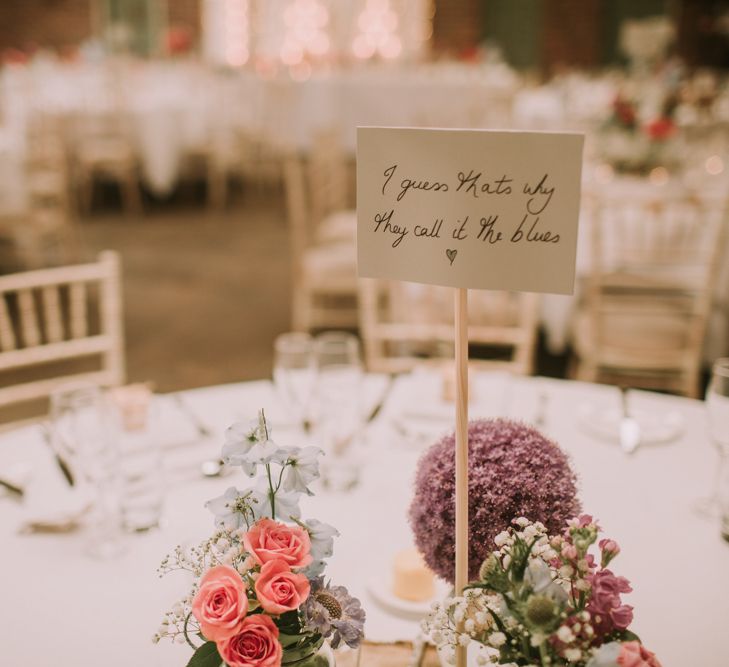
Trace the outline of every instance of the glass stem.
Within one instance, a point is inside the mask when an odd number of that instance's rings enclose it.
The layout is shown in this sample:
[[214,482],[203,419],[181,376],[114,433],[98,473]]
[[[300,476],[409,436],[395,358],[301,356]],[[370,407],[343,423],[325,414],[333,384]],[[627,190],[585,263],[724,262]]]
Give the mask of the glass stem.
[[722,473],[725,461],[725,455],[721,443],[714,443],[718,445],[718,461],[714,471],[713,481],[710,496],[712,504],[718,503],[719,497],[719,491]]

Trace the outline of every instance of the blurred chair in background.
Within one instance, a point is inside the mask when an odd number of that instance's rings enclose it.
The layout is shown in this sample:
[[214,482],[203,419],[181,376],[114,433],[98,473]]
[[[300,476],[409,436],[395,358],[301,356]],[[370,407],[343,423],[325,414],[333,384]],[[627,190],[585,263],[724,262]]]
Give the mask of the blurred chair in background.
[[298,101],[296,95],[296,88],[288,81],[269,79],[260,83],[255,91],[247,90],[252,95],[245,100],[253,116],[250,123],[237,129],[239,153],[239,169],[244,181],[252,184],[259,192],[278,187],[285,179],[285,162],[293,144],[291,135],[296,125],[296,112]]
[[285,154],[284,149],[264,136],[260,136],[248,129],[241,128],[237,129],[237,139],[239,159],[238,170],[244,182],[253,184],[259,192],[278,186],[283,181]]
[[703,203],[692,195],[677,193],[666,197],[595,196],[591,203],[592,214],[591,239],[592,263],[585,296],[577,315],[574,330],[576,361],[573,375],[582,380],[610,382],[651,389],[669,390],[691,397],[699,396],[703,345],[721,258],[726,245],[725,207]]
[[[368,371],[390,373],[407,372],[429,359],[452,359],[454,334],[452,289],[432,286],[362,278],[359,291],[360,332],[364,343],[365,360]],[[519,374],[529,375],[533,372],[538,323],[538,294],[473,290],[469,296],[469,320],[468,337],[470,345],[482,347],[488,358],[483,359],[475,358],[472,363],[496,370],[506,370]]]
[[103,386],[118,386],[125,378],[119,257],[114,251],[101,252],[97,262],[0,276],[0,375],[2,382],[0,389],[0,407],[47,397],[60,385],[71,381],[88,382]]
[[23,210],[0,218],[0,271],[11,272],[64,264],[74,261],[78,254],[78,241],[71,203],[68,154],[62,116],[53,114],[36,113],[29,118],[25,137],[26,151],[24,165],[25,206]]
[[293,329],[304,331],[321,328],[356,328],[358,321],[357,302],[356,247],[356,212],[352,209],[348,174],[350,173],[346,158],[332,135],[325,134],[318,137],[308,157],[290,155],[285,162],[285,185],[292,253],[293,301]]
[[131,213],[139,213],[142,208],[138,165],[128,120],[119,107],[108,111],[91,113],[79,113],[74,120],[74,184],[78,191],[80,209],[87,214],[92,208],[94,183],[98,180],[114,181],[119,187],[124,207]]

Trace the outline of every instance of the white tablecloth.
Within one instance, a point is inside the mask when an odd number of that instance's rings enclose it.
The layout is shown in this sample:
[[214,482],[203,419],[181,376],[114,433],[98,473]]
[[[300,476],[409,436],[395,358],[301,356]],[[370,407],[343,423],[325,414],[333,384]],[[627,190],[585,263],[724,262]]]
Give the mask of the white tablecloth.
[[[209,150],[215,136],[225,131],[235,110],[226,88],[230,80],[225,74],[209,70],[194,63],[128,63],[115,68],[97,63],[60,64],[41,60],[28,67],[16,67],[0,70],[0,120],[4,115],[14,123],[8,129],[14,140],[22,142],[30,113],[39,111],[78,117],[82,125],[85,114],[94,115],[118,110],[129,119],[130,141],[137,152],[145,185],[157,195],[168,195],[177,183],[185,154]],[[23,187],[23,146],[15,163],[5,168],[9,175],[0,174],[0,195],[11,177]],[[3,142],[0,136],[0,155],[3,151]]]
[[346,148],[353,153],[356,146],[356,127],[362,126],[479,127],[504,127],[510,124],[512,98],[517,86],[516,76],[508,67],[495,65],[479,67],[462,65],[421,66],[407,68],[388,67],[315,74],[302,82],[284,76],[272,79],[262,79],[251,73],[242,73],[239,78],[241,101],[240,124],[289,148],[308,148],[317,131],[334,129],[338,131]]
[[[716,522],[699,519],[691,512],[692,501],[706,493],[716,461],[709,444],[702,402],[638,392],[632,396],[635,411],[649,410],[653,415],[679,414],[683,433],[669,444],[642,447],[629,459],[617,447],[586,433],[579,417],[581,404],[617,410],[619,398],[616,388],[544,379],[511,379],[501,375],[480,375],[474,379],[472,417],[501,414],[527,419],[534,417],[540,392],[548,395],[546,430],[570,455],[579,478],[583,508],[598,517],[607,534],[619,541],[623,549],[613,569],[631,580],[635,591],[627,598],[635,607],[634,629],[660,657],[664,667],[723,667],[726,663],[726,625],[729,613],[729,544],[722,542]],[[202,540],[212,528],[212,518],[202,503],[235,483],[242,489],[248,480],[240,473],[221,479],[201,479],[193,466],[184,474],[172,473],[166,503],[167,524],[162,530],[128,537],[129,551],[115,561],[99,562],[82,555],[82,535],[20,536],[15,531],[30,508],[52,510],[68,492],[35,427],[27,427],[0,437],[0,473],[21,461],[32,463],[34,471],[25,506],[0,498],[2,602],[0,609],[2,664],[30,667],[71,664],[77,667],[176,666],[185,664],[190,652],[183,646],[150,643],[162,615],[186,589],[186,576],[180,572],[159,580],[155,571],[162,557],[176,545]],[[398,434],[392,418],[417,419],[417,413],[428,410],[435,430],[446,429],[450,407],[439,400],[439,376],[400,377],[382,411],[367,431],[361,483],[353,493],[336,494],[317,489],[317,496],[303,501],[303,515],[332,523],[341,530],[327,574],[360,597],[368,612],[367,635],[373,641],[407,640],[416,636],[417,623],[384,612],[367,592],[369,578],[389,575],[393,554],[412,542],[406,516],[415,466],[422,449]],[[265,407],[282,444],[293,434],[281,425],[282,412],[269,382],[255,382],[185,392],[187,404],[220,432],[235,419],[252,416],[259,407]],[[219,442],[215,439],[194,446],[171,448],[166,455],[169,470],[177,470],[183,461],[194,463],[219,453]],[[166,445],[195,436],[183,416],[166,406]],[[368,378],[369,403],[383,389],[383,377]]]

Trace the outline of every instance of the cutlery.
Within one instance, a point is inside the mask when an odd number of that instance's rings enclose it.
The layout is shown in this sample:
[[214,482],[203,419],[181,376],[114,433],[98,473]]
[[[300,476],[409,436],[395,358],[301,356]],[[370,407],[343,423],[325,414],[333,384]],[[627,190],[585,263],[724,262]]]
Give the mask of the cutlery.
[[19,486],[1,478],[0,479],[0,487],[4,488],[11,494],[17,496],[21,499],[24,495],[24,489]]
[[219,459],[210,459],[203,461],[200,467],[200,471],[204,477],[221,477],[230,472],[230,468],[222,459],[218,458]]
[[364,423],[370,423],[374,421],[379,414],[386,402],[391,392],[396,380],[397,375],[390,375],[387,383],[378,401],[366,419]]
[[213,436],[213,432],[197,415],[184,400],[181,394],[177,393],[172,394],[172,398],[179,410],[186,416],[189,421],[195,428],[201,438],[209,438]]
[[534,425],[540,428],[544,427],[546,425],[547,417],[547,411],[549,400],[549,394],[543,389],[539,391],[537,398],[537,407],[536,414],[534,418]]
[[409,664],[413,667],[421,667],[424,661],[427,645],[422,636],[418,636],[413,643],[413,653]]
[[44,441],[51,450],[57,465],[68,484],[73,487],[75,484],[75,479],[70,468],[62,456],[58,452],[54,446],[53,441],[53,436],[51,427],[46,421],[40,424]]
[[65,514],[61,514],[55,517],[31,519],[21,524],[18,530],[19,534],[60,534],[73,532],[81,527],[83,518],[92,510],[92,504],[87,504],[76,510]]
[[630,415],[628,403],[628,388],[624,386],[620,388],[621,395],[622,415],[619,426],[619,440],[622,451],[627,454],[631,454],[638,448],[641,438],[641,428],[636,419]]

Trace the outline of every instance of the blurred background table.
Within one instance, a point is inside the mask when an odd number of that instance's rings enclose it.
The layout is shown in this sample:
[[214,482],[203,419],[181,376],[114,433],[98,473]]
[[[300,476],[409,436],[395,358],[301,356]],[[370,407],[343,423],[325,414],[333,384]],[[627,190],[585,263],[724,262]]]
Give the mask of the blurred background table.
[[[0,440],[0,471],[25,461],[34,467],[24,506],[4,498],[0,504],[0,524],[3,528],[4,603],[0,609],[0,626],[14,629],[5,635],[5,659],[32,667],[48,664],[47,655],[29,649],[40,626],[58,662],[93,666],[101,660],[110,667],[135,663],[163,667],[183,664],[190,654],[185,646],[154,646],[150,640],[163,614],[185,589],[185,574],[158,579],[155,571],[162,557],[178,544],[189,545],[207,536],[213,520],[202,504],[232,485],[244,488],[246,479],[240,474],[208,480],[200,476],[200,462],[218,455],[224,428],[264,407],[281,444],[300,442],[300,436],[288,421],[270,381],[204,388],[182,394],[186,405],[217,435],[204,440],[174,407],[171,397],[160,396],[167,480],[164,529],[127,536],[127,552],[114,561],[96,561],[82,555],[81,535],[17,535],[17,527],[28,514],[53,513],[68,504],[68,491],[35,425],[4,434]],[[635,606],[635,630],[667,667],[700,664],[704,667],[723,667],[723,625],[729,614],[727,557],[729,545],[721,540],[717,523],[697,518],[691,506],[705,492],[714,468],[702,402],[645,392],[630,393],[633,413],[671,431],[665,444],[644,444],[630,458],[605,437],[605,414],[619,412],[619,391],[612,387],[540,378],[513,378],[504,374],[480,373],[474,376],[471,418],[501,415],[531,421],[540,418],[545,432],[559,442],[571,458],[576,471],[584,510],[598,517],[607,534],[619,541],[624,550],[614,568],[631,580],[634,590],[627,601]],[[442,375],[418,371],[399,378],[357,452],[361,473],[358,487],[345,494],[320,489],[302,505],[304,514],[338,526],[341,533],[327,573],[361,599],[367,611],[366,639],[375,643],[411,642],[418,636],[418,619],[395,616],[378,605],[369,592],[372,580],[388,581],[396,552],[412,543],[407,517],[416,463],[425,446],[450,428],[452,406],[441,399]],[[374,406],[386,385],[385,376],[367,376],[365,405]],[[681,632],[676,632],[675,614],[681,614]]]

